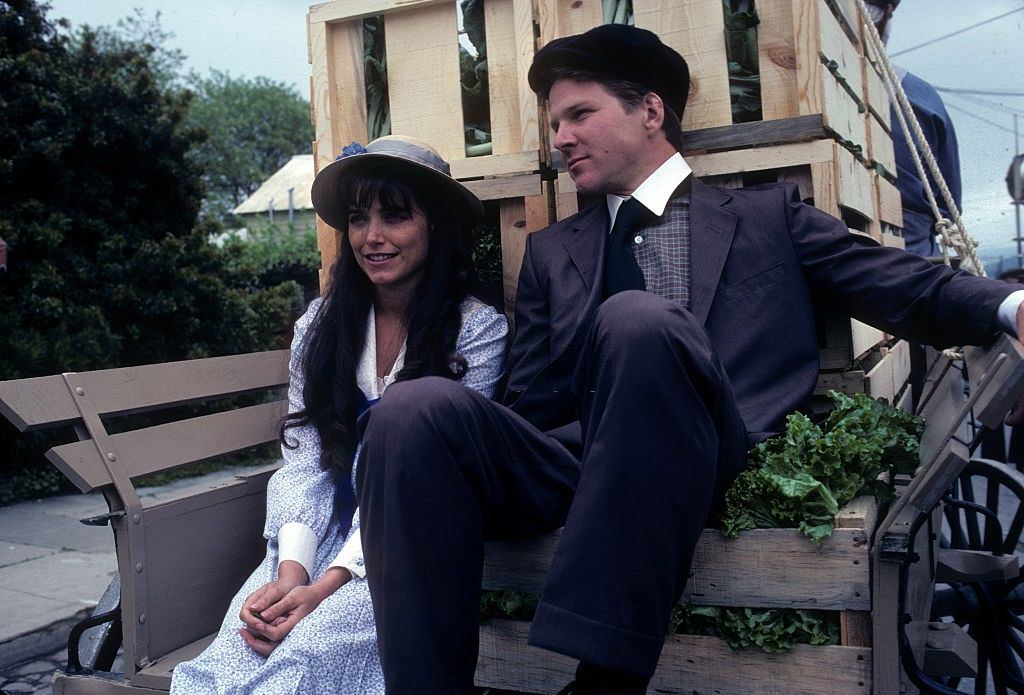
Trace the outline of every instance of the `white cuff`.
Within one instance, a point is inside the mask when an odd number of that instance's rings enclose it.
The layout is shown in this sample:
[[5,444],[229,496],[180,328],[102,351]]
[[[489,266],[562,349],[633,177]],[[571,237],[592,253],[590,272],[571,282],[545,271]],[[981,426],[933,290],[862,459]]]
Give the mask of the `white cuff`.
[[1024,289],[1015,291],[1006,297],[999,306],[998,311],[998,320],[1003,330],[1013,336],[1017,337],[1017,327],[1016,316],[1019,307],[1024,300]]
[[312,579],[313,569],[318,543],[318,539],[310,527],[300,522],[288,522],[283,525],[278,534],[278,541],[279,555],[278,564],[286,560],[297,561],[306,571],[308,576]]
[[331,563],[330,567],[342,567],[350,571],[353,577],[364,578],[366,573],[364,565],[361,543],[361,536],[360,529],[357,528],[346,542],[336,559]]

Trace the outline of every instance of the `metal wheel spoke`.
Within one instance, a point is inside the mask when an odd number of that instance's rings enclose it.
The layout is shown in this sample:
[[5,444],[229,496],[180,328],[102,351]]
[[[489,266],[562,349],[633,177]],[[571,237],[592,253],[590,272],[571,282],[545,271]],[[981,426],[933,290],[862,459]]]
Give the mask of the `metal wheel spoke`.
[[[988,476],[986,479],[986,505],[989,509],[998,514],[1000,501],[1000,491],[1002,487],[1001,482],[996,476]],[[985,528],[986,546],[992,548],[998,547],[1003,548],[1003,538],[994,538],[995,532],[995,525],[988,520],[985,520]]]
[[1024,531],[1024,504],[1020,504],[1007,531],[1003,549],[1007,553],[1013,553],[1019,543],[1022,531]]

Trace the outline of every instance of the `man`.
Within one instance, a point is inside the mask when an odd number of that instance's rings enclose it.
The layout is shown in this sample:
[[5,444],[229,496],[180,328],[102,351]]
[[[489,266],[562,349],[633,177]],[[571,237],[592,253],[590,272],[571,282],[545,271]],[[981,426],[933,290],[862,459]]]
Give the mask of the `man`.
[[[923,256],[933,256],[939,254],[935,242],[934,216],[925,192],[925,186],[931,186],[943,217],[951,219],[949,210],[930,174],[927,182],[922,181],[911,154],[912,142],[907,142],[895,111],[899,106],[894,102],[890,119],[899,187],[904,214],[903,234],[907,251]],[[952,121],[939,94],[932,85],[901,67],[894,66],[927,142],[934,155],[956,205],[960,209],[962,186],[957,138]],[[892,26],[892,17],[901,0],[866,0],[874,24],[883,41],[887,45]]]
[[470,693],[475,662],[483,540],[524,538],[565,525],[530,633],[530,643],[580,659],[571,693],[642,693],[658,662],[671,608],[683,589],[699,534],[724,490],[743,466],[748,447],[782,428],[785,416],[809,399],[819,372],[811,292],[885,329],[938,345],[986,342],[998,331],[997,308],[1008,313],[1011,330],[1016,306],[999,306],[1010,292],[1005,285],[954,272],[848,233],[844,224],[798,201],[792,185],[735,192],[710,188],[694,180],[680,154],[679,124],[689,86],[686,62],[649,31],[610,25],[550,43],[537,54],[529,74],[531,87],[548,99],[555,140],[579,191],[607,196],[604,201],[529,237],[521,272],[504,407],[488,401],[446,379],[423,379],[395,384],[364,420],[363,454],[357,470],[364,548],[388,693]]

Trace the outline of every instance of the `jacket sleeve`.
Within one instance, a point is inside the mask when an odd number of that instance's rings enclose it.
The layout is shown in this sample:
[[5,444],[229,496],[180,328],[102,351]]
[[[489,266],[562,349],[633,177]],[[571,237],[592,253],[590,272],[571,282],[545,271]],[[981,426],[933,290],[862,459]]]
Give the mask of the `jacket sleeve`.
[[899,337],[939,347],[986,344],[1000,332],[996,315],[999,304],[1013,289],[1003,283],[930,263],[922,258],[898,249],[882,247],[870,239],[849,232],[842,222],[813,207],[800,202],[795,186],[784,187],[787,224],[797,256],[814,293],[827,295],[829,302],[856,318]]
[[507,386],[501,400],[506,405],[511,405],[533,380],[550,360],[550,310],[545,289],[540,283],[533,259],[533,234],[527,236],[523,261],[520,272],[516,299],[514,337],[509,350]]
[[[264,535],[268,540],[271,551],[281,550],[280,559],[292,559],[300,562],[311,576],[317,546],[325,534],[333,513],[335,486],[333,475],[320,466],[321,449],[318,433],[312,423],[286,430],[286,440],[297,445],[295,448],[281,447],[284,464],[269,480],[267,492],[267,514]],[[320,306],[320,300],[315,300],[295,325],[289,369],[290,375],[288,392],[289,412],[296,412],[304,408],[303,397],[304,376],[301,370],[301,361],[306,333]]]

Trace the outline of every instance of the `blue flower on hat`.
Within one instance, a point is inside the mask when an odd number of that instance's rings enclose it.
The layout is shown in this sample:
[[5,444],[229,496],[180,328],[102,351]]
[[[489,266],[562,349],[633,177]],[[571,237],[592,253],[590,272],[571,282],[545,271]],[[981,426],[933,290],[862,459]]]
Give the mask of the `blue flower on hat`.
[[343,147],[340,155],[336,159],[336,160],[357,154],[361,154],[367,152],[366,148],[360,143],[354,141]]

